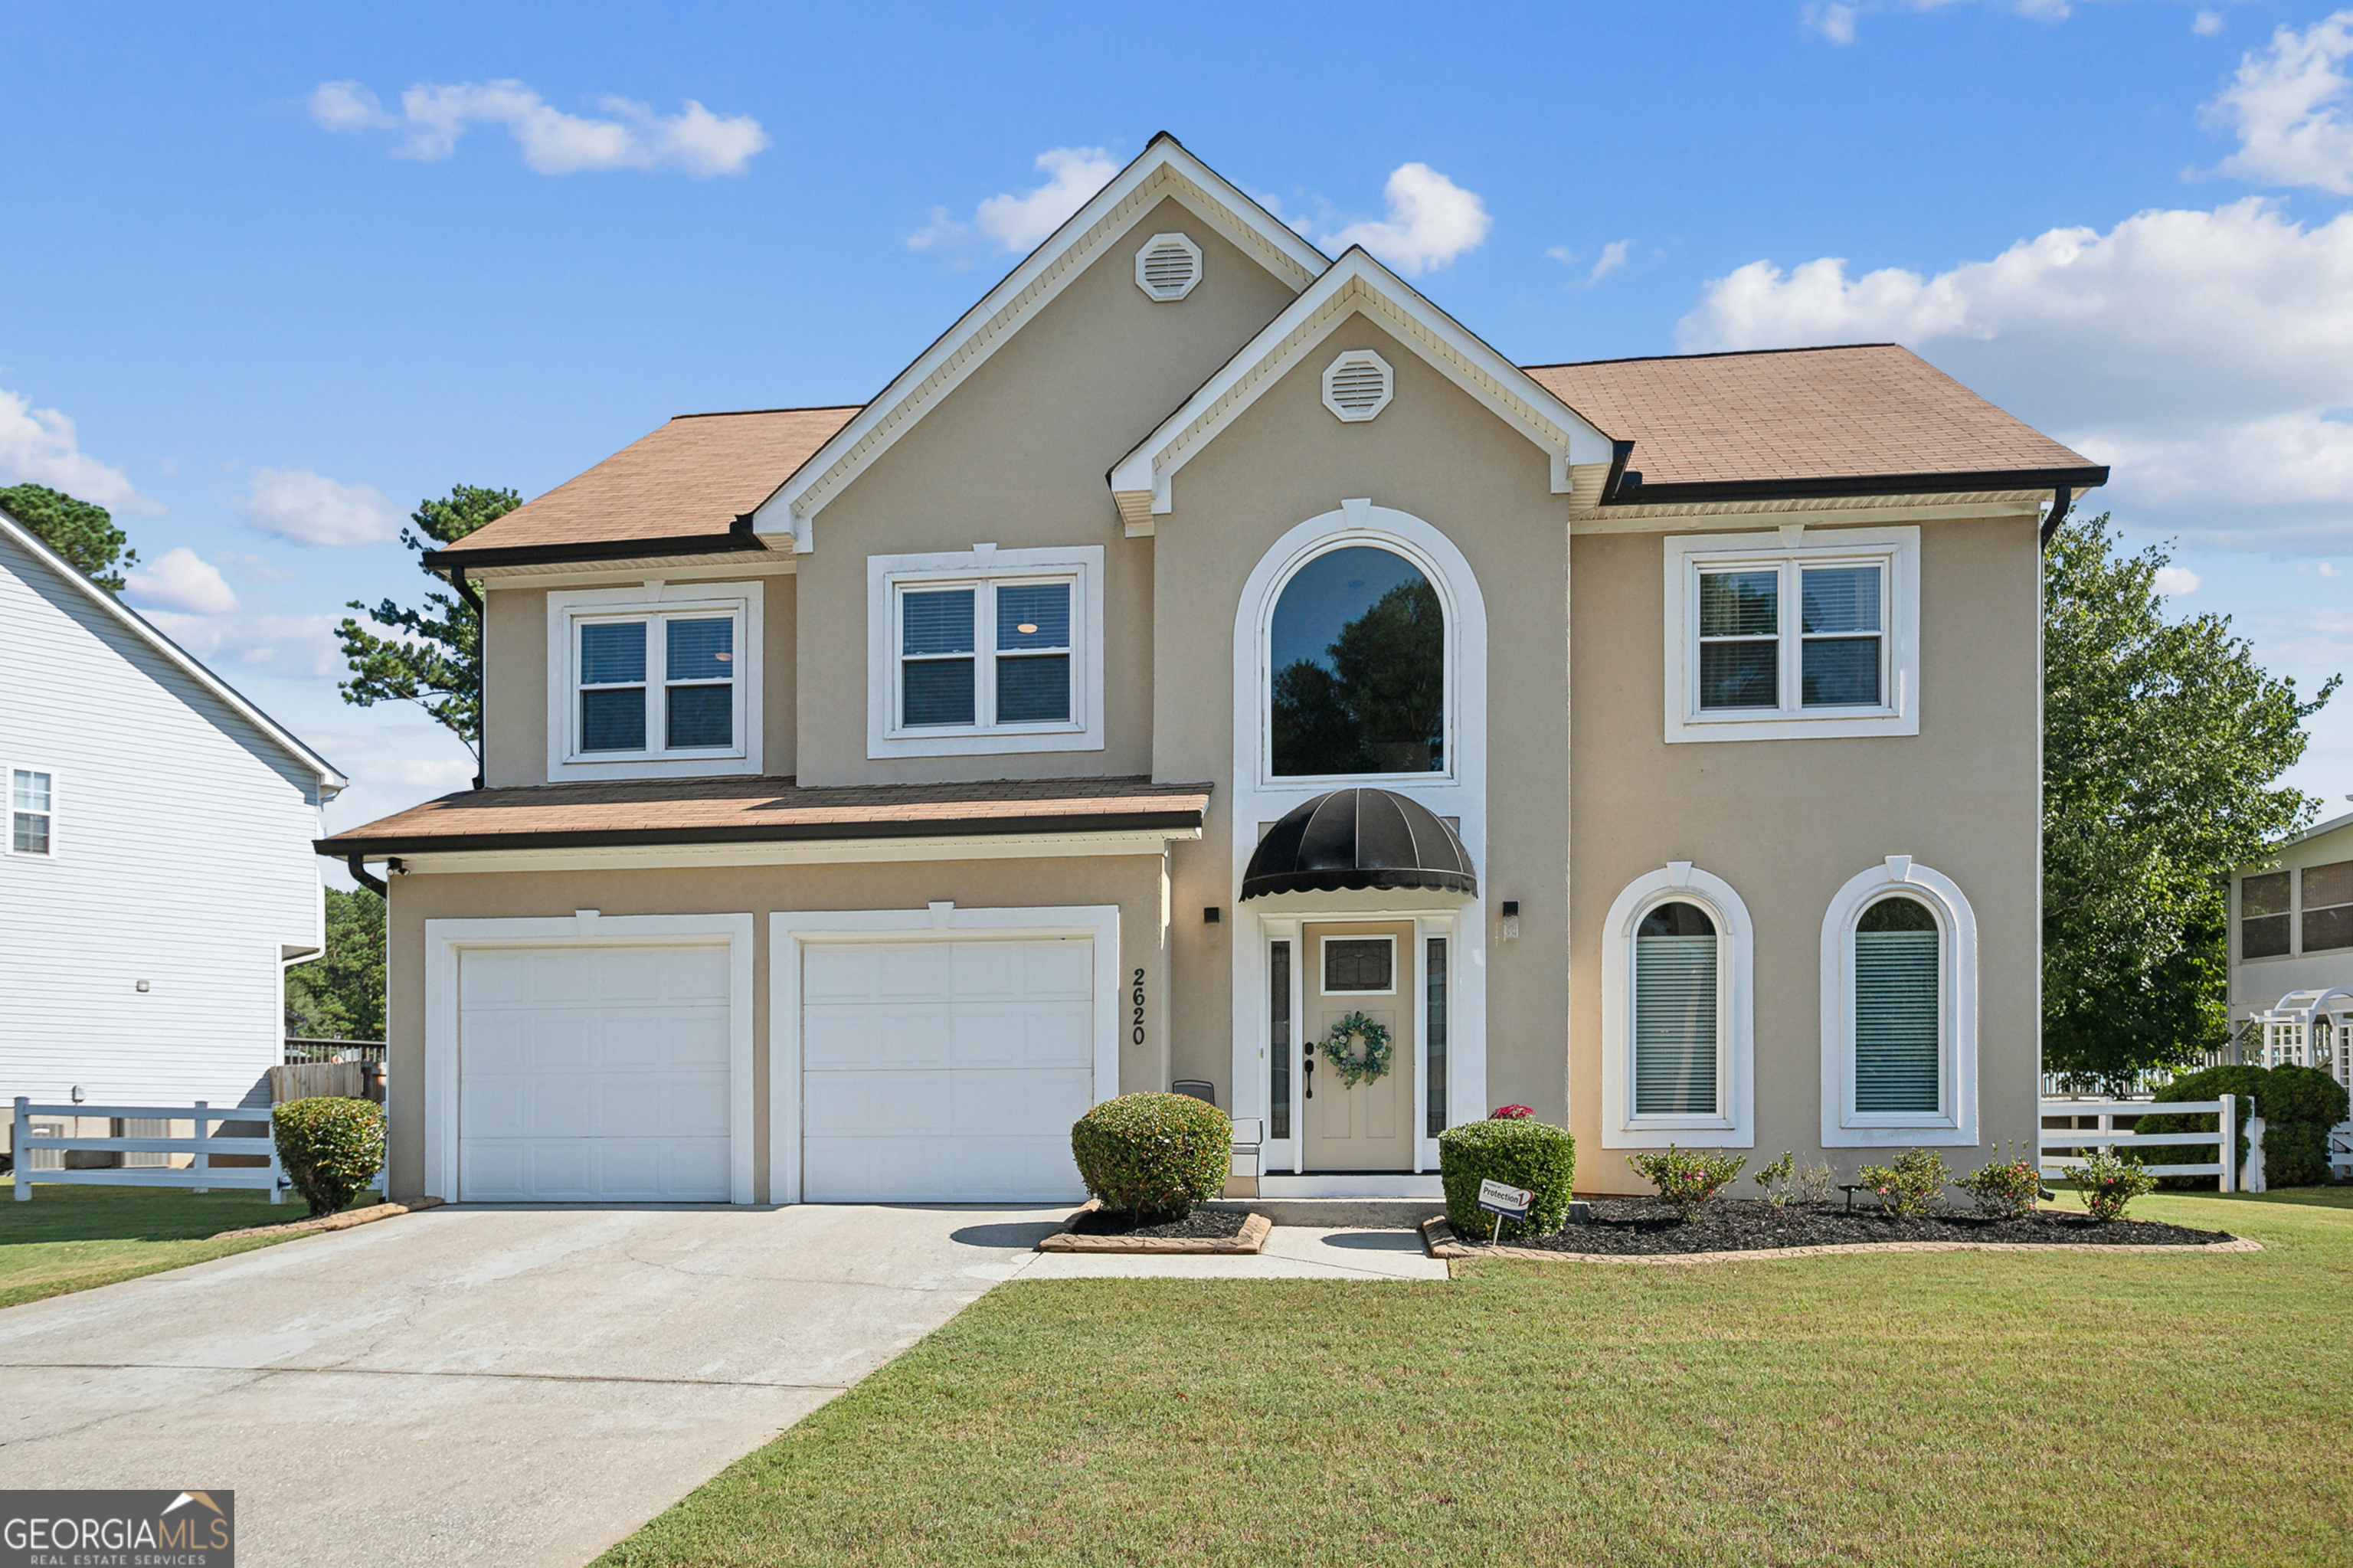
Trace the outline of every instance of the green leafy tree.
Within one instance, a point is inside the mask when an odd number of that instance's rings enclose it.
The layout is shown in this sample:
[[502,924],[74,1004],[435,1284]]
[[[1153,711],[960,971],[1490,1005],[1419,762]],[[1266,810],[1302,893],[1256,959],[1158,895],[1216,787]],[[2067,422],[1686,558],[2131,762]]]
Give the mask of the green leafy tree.
[[[452,593],[428,590],[420,608],[408,608],[386,598],[372,609],[361,601],[349,601],[347,608],[365,614],[397,635],[382,638],[350,617],[339,623],[338,635],[353,677],[338,685],[346,701],[364,707],[388,701],[413,701],[480,756],[480,627],[473,610]],[[458,485],[444,499],[422,501],[401,542],[417,553],[456,542],[522,504],[516,492]]]
[[2259,858],[2266,844],[2306,821],[2317,803],[2274,782],[2301,757],[2307,740],[2302,724],[2329,699],[2337,677],[2302,701],[2292,680],[2266,674],[2221,614],[2168,620],[2154,580],[2169,556],[2155,546],[2128,556],[2104,515],[2058,533],[2047,552],[2044,583],[2045,689],[2043,900],[2043,1058],[2048,1070],[2120,1076],[2142,1066],[2175,1064],[2223,1038],[2226,1025],[2227,883],[2231,868]]
[[325,889],[325,951],[321,959],[290,968],[287,972],[285,1029],[290,1037],[381,1042],[385,1037],[385,907],[384,899],[373,891]]
[[0,490],[0,507],[43,540],[71,565],[99,585],[119,594],[126,586],[121,571],[136,567],[139,558],[129,546],[126,534],[115,525],[107,509],[37,483],[24,483]]

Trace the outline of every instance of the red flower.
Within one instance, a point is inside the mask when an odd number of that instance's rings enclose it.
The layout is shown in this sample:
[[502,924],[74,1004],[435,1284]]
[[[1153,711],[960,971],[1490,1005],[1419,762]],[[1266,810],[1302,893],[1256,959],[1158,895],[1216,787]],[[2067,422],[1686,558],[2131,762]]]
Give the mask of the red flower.
[[1491,1119],[1515,1119],[1533,1118],[1535,1114],[1533,1108],[1525,1105],[1512,1104],[1495,1108],[1491,1114]]

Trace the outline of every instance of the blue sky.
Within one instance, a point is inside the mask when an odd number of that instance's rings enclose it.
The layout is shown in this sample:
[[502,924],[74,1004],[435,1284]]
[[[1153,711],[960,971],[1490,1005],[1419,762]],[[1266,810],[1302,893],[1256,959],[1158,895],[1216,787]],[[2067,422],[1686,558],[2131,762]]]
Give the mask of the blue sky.
[[[2270,665],[2307,683],[2353,661],[2353,12],[2302,5],[2116,3],[1271,7],[1025,6],[314,6],[173,7],[17,2],[0,19],[0,483],[38,479],[112,504],[149,565],[132,598],[354,777],[337,827],[463,784],[470,767],[416,714],[341,705],[330,628],[344,600],[419,589],[393,531],[417,500],[461,482],[542,493],[681,411],[863,400],[1017,260],[1019,249],[1163,127],[1326,247],[1362,237],[1467,324],[1523,362],[1898,338],[2022,417],[2118,467],[2105,505],[2140,539],[2178,539],[2181,609],[2226,610]],[[2296,782],[2339,811],[2353,786],[2353,699],[2322,718]]]

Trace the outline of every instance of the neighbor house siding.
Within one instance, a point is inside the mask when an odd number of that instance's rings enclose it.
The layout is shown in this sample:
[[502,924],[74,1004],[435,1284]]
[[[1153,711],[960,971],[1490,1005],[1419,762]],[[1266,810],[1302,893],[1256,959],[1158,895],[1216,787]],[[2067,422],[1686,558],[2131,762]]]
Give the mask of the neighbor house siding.
[[281,965],[285,956],[322,942],[316,777],[30,552],[0,538],[0,658],[9,673],[8,723],[0,734],[0,770],[31,767],[56,778],[54,854],[0,856],[0,1095],[61,1102],[79,1085],[90,1103],[267,1102],[266,1069],[282,1055]]

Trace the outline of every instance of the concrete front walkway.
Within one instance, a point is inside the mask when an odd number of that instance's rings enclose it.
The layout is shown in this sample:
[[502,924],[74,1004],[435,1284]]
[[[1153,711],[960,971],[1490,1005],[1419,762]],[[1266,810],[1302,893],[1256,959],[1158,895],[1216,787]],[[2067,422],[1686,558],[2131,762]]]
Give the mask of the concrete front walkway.
[[575,1567],[950,1318],[994,1284],[1026,1270],[1066,1210],[800,1207],[786,1209],[439,1209],[0,1312],[0,1489],[87,1487],[235,1489],[241,1564],[545,1564]]

